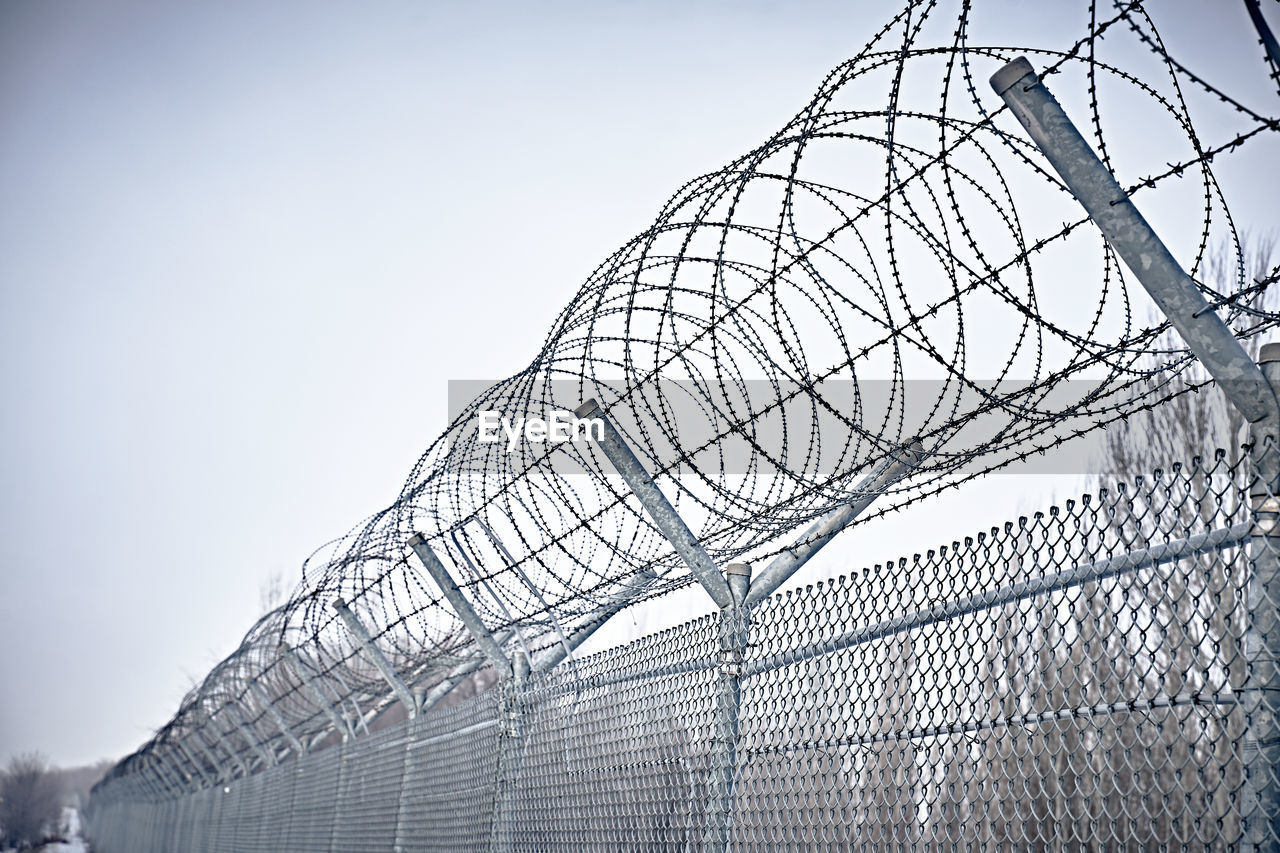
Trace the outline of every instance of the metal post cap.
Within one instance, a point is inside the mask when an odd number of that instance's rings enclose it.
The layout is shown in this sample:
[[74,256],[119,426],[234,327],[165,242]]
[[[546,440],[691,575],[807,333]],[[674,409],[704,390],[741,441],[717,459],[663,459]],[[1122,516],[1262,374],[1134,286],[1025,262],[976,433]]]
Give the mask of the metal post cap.
[[750,577],[752,573],[751,566],[745,563],[730,563],[725,568],[725,574],[730,575],[736,575]]
[[1028,75],[1034,75],[1035,71],[1030,62],[1024,57],[1020,57],[1005,65],[990,78],[990,84],[997,94],[1001,95],[1020,80]]
[[600,406],[595,398],[590,398],[575,409],[573,414],[578,418],[584,418],[600,410]]
[[1265,364],[1266,363],[1280,362],[1280,342],[1269,343],[1263,344],[1260,351],[1259,363]]
[[331,603],[331,607],[335,610],[341,610],[346,607],[346,603],[341,597],[334,599]]

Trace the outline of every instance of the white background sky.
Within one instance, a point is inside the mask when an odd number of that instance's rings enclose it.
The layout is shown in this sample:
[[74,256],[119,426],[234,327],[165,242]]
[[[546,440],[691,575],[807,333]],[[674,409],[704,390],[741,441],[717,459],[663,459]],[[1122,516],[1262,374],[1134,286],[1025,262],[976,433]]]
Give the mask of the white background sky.
[[[153,2],[72,3],[65,0],[0,0],[0,431],[0,756],[38,748],[63,765],[128,754],[171,715],[188,686],[234,647],[259,612],[259,587],[276,572],[292,583],[310,551],[393,499],[419,453],[445,426],[447,379],[509,376],[529,362],[555,316],[598,262],[646,223],[674,188],[757,144],[803,105],[827,71],[855,52],[898,2],[501,3]],[[1171,49],[1269,115],[1280,111],[1240,3],[1151,2]],[[933,509],[928,541],[878,540],[869,558],[849,542],[826,567],[887,557],[1001,520],[1045,483],[999,477]],[[1052,40],[1084,30],[1083,5],[979,0],[993,26],[974,43]],[[1217,169],[1241,222],[1273,229],[1279,152],[1268,140]]]

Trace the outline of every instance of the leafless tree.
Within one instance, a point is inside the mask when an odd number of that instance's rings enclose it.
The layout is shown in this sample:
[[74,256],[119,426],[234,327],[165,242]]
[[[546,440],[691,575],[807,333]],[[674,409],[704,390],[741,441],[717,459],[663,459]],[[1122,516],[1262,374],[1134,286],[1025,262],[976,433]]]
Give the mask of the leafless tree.
[[79,807],[88,802],[91,788],[109,772],[116,762],[110,759],[103,759],[91,765],[61,769],[59,773],[60,783],[69,804]]
[[276,608],[286,600],[286,590],[285,577],[283,571],[277,570],[259,584],[260,611],[266,613]]
[[54,828],[61,809],[62,794],[57,775],[49,766],[45,757],[37,753],[28,753],[12,757],[6,769],[0,772],[0,846],[14,846],[24,849],[41,841],[47,832]]
[[[1207,557],[1178,561],[1144,584],[1099,583],[998,613],[996,626],[982,637],[980,658],[991,729],[942,741],[924,785],[934,850],[980,843],[997,850],[1103,849],[1182,845],[1225,850],[1241,831],[1236,795],[1243,783],[1239,713],[1227,717],[1201,709],[1096,716],[1071,714],[1034,725],[1015,725],[1028,714],[1123,704],[1148,697],[1228,693],[1242,689],[1244,675],[1241,562]],[[1245,422],[1212,384],[1196,393],[1185,393],[1108,429],[1099,485],[1110,494],[1100,497],[1116,548],[1143,547],[1177,532],[1218,528],[1247,472],[1244,457]],[[1068,503],[1066,509],[1030,520],[1026,543],[1080,539],[1072,525],[1096,535],[1099,512]],[[1280,288],[1252,286],[1239,301],[1230,323],[1241,333],[1259,321],[1249,310],[1280,307]],[[1247,241],[1243,274],[1245,285],[1274,281],[1274,240]],[[1234,253],[1219,248],[1205,267],[1204,276],[1222,292],[1239,291]],[[1182,344],[1171,331],[1154,345],[1142,368],[1156,370]],[[1244,343],[1255,358],[1266,335],[1256,335]],[[1193,366],[1187,379],[1202,383],[1206,374]]]
[[[1244,435],[1245,422],[1218,387],[1211,385],[1195,393],[1185,393],[1108,428],[1105,435],[1105,453],[1100,473],[1104,481],[1132,481],[1138,476],[1149,476],[1153,469],[1224,449],[1230,466],[1235,469]],[[1239,335],[1258,321],[1249,310],[1280,308],[1280,286],[1276,286],[1276,243],[1273,237],[1243,239],[1240,256],[1243,260],[1245,284],[1251,289],[1238,303],[1244,309],[1231,318],[1231,325]],[[1204,278],[1226,292],[1234,289],[1228,285],[1238,277],[1236,253],[1221,246],[1208,257]],[[1139,367],[1150,369],[1163,367],[1161,352],[1182,347],[1175,331],[1169,330]],[[1244,338],[1244,346],[1256,358],[1266,335]],[[1197,364],[1189,369],[1188,381],[1202,381],[1207,374]]]
[[[1248,479],[1242,444],[1248,439],[1245,420],[1217,386],[1210,384],[1197,392],[1178,395],[1107,430],[1100,478],[1103,487],[1130,489],[1131,519],[1122,522],[1126,541],[1138,543],[1167,535],[1171,524],[1186,530],[1218,527],[1233,508],[1222,500]],[[1168,694],[1241,690],[1245,676],[1244,656],[1243,563],[1220,563],[1213,555],[1173,563],[1162,574],[1161,582],[1147,587],[1125,606],[1158,628],[1162,641],[1158,649],[1145,650],[1115,624],[1104,657],[1142,671],[1145,685],[1132,690]],[[1222,821],[1222,836],[1232,838],[1238,830],[1238,820],[1229,800],[1243,777],[1234,737],[1241,721],[1209,714],[1191,723],[1167,713],[1149,722],[1169,760],[1151,767],[1143,783],[1173,793]],[[1280,308],[1280,288],[1267,285],[1276,279],[1274,238],[1245,240],[1239,255],[1220,246],[1208,259],[1204,277],[1223,292],[1237,291],[1240,272],[1247,289],[1229,323],[1239,335],[1258,322],[1255,310]],[[1130,752],[1144,736],[1134,719],[1125,719],[1099,744],[1094,757]],[[1195,836],[1187,815],[1157,814],[1144,831],[1166,842]],[[1144,493],[1158,485],[1164,495],[1162,530],[1152,529],[1157,515],[1143,512]],[[1103,775],[1116,789],[1100,791],[1106,800],[1122,798],[1129,781],[1122,772]],[[1266,335],[1242,337],[1245,347],[1255,359]],[[1171,330],[1157,349],[1169,350],[1181,345]],[[1201,382],[1208,377],[1198,364],[1188,370],[1190,382]],[[1096,632],[1108,614],[1094,612],[1088,628]],[[1153,353],[1143,367],[1159,368],[1161,356]],[[1169,476],[1174,466],[1182,466],[1178,474]],[[1088,672],[1094,680],[1105,674]]]

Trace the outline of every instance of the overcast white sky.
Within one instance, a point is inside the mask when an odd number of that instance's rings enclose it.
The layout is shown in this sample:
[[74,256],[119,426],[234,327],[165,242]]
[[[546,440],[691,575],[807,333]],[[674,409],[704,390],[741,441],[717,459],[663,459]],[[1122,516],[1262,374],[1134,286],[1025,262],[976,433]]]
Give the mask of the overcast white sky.
[[[755,145],[805,103],[825,73],[864,44],[898,2],[385,2],[100,2],[0,0],[0,353],[3,357],[0,468],[0,755],[38,748],[63,765],[124,756],[168,718],[192,681],[231,650],[259,613],[259,587],[276,572],[295,583],[301,561],[316,547],[393,499],[421,450],[445,427],[447,379],[504,377],[527,365],[560,309],[603,256],[647,224],[672,189]],[[1269,114],[1280,112],[1241,5],[1176,0],[1158,20],[1174,51]],[[1218,169],[1241,221],[1274,228],[1277,146],[1270,140]],[[1082,30],[1081,5],[977,0],[992,11],[986,44],[1044,39]],[[939,508],[961,531],[1000,520],[1039,485],[1003,479]]]

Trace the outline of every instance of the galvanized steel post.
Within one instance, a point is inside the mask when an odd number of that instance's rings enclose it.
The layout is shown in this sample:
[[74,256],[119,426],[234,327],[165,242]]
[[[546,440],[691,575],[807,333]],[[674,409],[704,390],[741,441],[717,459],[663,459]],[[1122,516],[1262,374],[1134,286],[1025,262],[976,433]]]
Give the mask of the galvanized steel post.
[[230,771],[224,768],[213,751],[205,744],[201,738],[193,732],[192,737],[197,749],[208,758],[217,776],[217,781],[224,784],[232,778]]
[[257,699],[261,702],[281,733],[294,749],[296,755],[300,756],[308,752],[303,744],[295,735],[262,687],[256,682],[251,682],[250,687]]
[[1194,281],[1184,271],[1044,85],[1039,81],[1030,62],[1019,57],[992,75],[991,84],[1120,257],[1132,271],[1193,352],[1249,423],[1257,423],[1275,411],[1275,397],[1257,366],[1228,327],[1210,307]]
[[[529,672],[529,660],[523,651],[516,651],[509,661],[501,646],[512,633],[506,631],[499,639],[493,635],[423,536],[415,533],[409,544],[478,646],[500,677],[500,726],[497,777],[494,794],[489,847],[490,851],[506,851],[511,849],[512,842],[514,802],[523,750],[523,692]],[[419,703],[424,707],[435,704],[480,665],[478,661],[474,667],[469,662],[458,668]]]
[[715,715],[707,784],[707,823],[704,831],[702,849],[714,853],[726,850],[729,842],[733,811],[739,715],[744,654],[748,644],[750,612],[745,603],[751,577],[750,565],[735,563],[726,566],[727,585],[731,592],[733,604],[721,610],[719,632],[720,648]]
[[472,659],[459,664],[452,669],[442,681],[432,687],[419,701],[420,713],[424,713],[432,708],[446,697],[472,674],[483,667],[489,659],[481,654],[476,654]]
[[339,598],[333,601],[331,605],[355,637],[358,643],[391,688],[393,692],[405,707],[409,718],[415,717],[417,709],[411,692],[380,649],[376,646],[370,634],[358,617],[351,611],[343,599]]
[[217,737],[217,745],[221,746],[228,756],[241,770],[242,778],[247,778],[250,774],[250,769],[247,763],[236,750],[232,748],[232,744],[228,740],[226,735],[216,723],[212,714],[208,719],[212,725]]
[[180,760],[176,751],[171,746],[161,758],[161,762],[179,781],[179,786],[184,794],[197,787],[194,776],[186,771]]
[[[731,564],[722,575],[700,542],[666,498],[596,401],[592,399],[581,405],[574,413],[578,419],[598,419],[603,426],[597,445],[633,492],[651,519],[720,609],[720,670],[717,684],[716,709],[707,786],[707,821],[703,837],[703,849],[722,852],[727,847],[732,817],[742,662],[749,634],[749,609],[746,604],[750,585],[750,567],[743,564]],[[771,579],[775,587],[791,575],[779,571]],[[596,622],[579,641],[584,640],[597,626]]]
[[205,771],[203,763],[198,761],[182,740],[175,740],[174,743],[177,749],[181,752],[188,762],[195,770],[206,787],[210,786],[217,781],[210,778]]
[[180,778],[175,778],[172,771],[160,757],[152,753],[152,766],[169,798],[175,798],[181,796],[184,791]]
[[500,675],[500,725],[498,765],[490,834],[490,851],[511,850],[514,801],[523,745],[523,689],[529,673],[529,661],[523,651],[517,651],[510,660],[501,648],[512,632],[495,637],[422,535],[414,534],[408,543],[485,657],[458,666],[419,703],[422,708],[432,707],[487,660]]
[[854,487],[853,496],[849,503],[829,513],[817,521],[801,534],[795,545],[778,555],[752,582],[744,603],[749,609],[761,602],[788,580],[811,558],[852,522],[892,485],[914,470],[923,458],[923,446],[918,440],[905,447],[890,454]]
[[267,750],[259,741],[244,721],[235,705],[228,703],[224,708],[233,724],[245,739],[252,750],[257,753],[263,764],[264,769],[275,765],[277,761],[274,753]]
[[[1280,851],[1280,418],[1270,418],[1251,426],[1253,477],[1250,490],[1254,527],[1249,549],[1250,574],[1247,593],[1249,617],[1244,653],[1248,663],[1244,708],[1248,723],[1245,739],[1246,787],[1245,791],[1246,849]],[[1274,388],[1280,390],[1280,342],[1263,345],[1260,360],[1263,373]]]
[[621,610],[637,599],[658,575],[650,569],[645,569],[626,581],[598,608],[590,614],[586,620],[562,642],[550,648],[534,667],[537,672],[550,671],[566,658],[610,619]]
[[719,608],[732,606],[732,598],[725,580],[699,541],[664,495],[596,401],[591,398],[574,411],[576,418],[598,420],[602,425],[602,436],[595,442],[635,495],[655,525],[672,546]]
[[314,684],[314,677],[306,666],[302,663],[296,650],[282,644],[279,650],[282,658],[293,672],[302,682],[322,709],[341,736],[342,741],[345,742],[355,735],[349,722],[345,717],[340,715],[319,687]]
[[1245,808],[1246,840],[1254,849],[1280,851],[1280,723],[1277,719],[1280,683],[1276,660],[1280,654],[1280,625],[1277,615],[1280,593],[1273,514],[1280,511],[1277,496],[1277,428],[1280,418],[1275,387],[1280,384],[1279,352],[1273,347],[1265,352],[1266,377],[1152,229],[1023,57],[1006,64],[991,79],[991,84],[1113,247],[1232,403],[1252,426],[1254,450],[1254,514],[1258,532],[1251,540],[1249,594],[1250,628],[1245,643],[1248,662]]
[[516,651],[512,659],[512,674],[500,684],[498,766],[490,843],[491,853],[505,853],[513,849],[516,801],[524,748],[524,714],[525,690],[530,673],[530,662],[523,651]]
[[[471,660],[462,662],[454,667],[443,680],[431,688],[429,692],[424,695],[419,703],[421,714],[433,707],[441,701],[469,677],[473,673],[482,667],[490,659],[482,653],[478,653]],[[515,633],[511,631],[505,631],[495,635],[495,641],[501,648]]]
[[452,577],[421,534],[415,534],[409,539],[409,544],[478,645],[502,677],[509,677],[512,671],[510,662],[478,614],[463,594]]
[[156,800],[164,800],[170,796],[162,776],[153,764],[146,764],[138,775],[145,787]]
[[159,767],[158,763],[153,759],[150,769],[150,776],[155,794],[158,800],[166,800],[176,796],[175,792],[172,787],[172,783],[167,779]]

